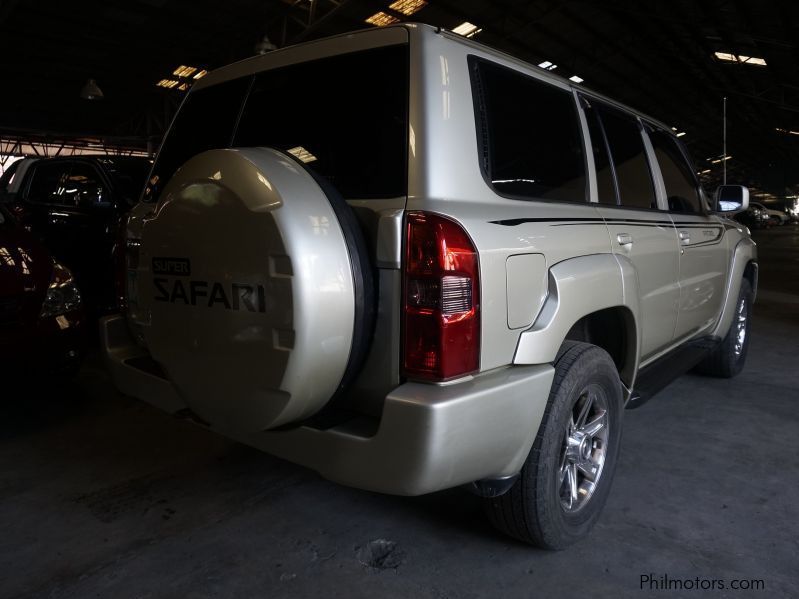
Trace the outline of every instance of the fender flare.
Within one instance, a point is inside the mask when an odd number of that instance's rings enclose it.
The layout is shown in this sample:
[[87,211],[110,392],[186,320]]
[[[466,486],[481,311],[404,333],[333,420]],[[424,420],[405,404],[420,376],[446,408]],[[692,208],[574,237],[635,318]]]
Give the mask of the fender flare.
[[751,262],[754,266],[753,300],[757,292],[757,254],[755,242],[748,238],[743,238],[737,243],[732,255],[724,302],[719,319],[711,334],[714,337],[724,339],[732,323],[741,285],[747,267]]
[[641,352],[639,329],[639,290],[637,272],[631,261],[625,257],[612,254],[596,254],[564,260],[549,269],[549,291],[546,299],[532,326],[520,335],[514,358],[514,364],[535,364],[552,363],[569,331],[581,318],[604,309],[622,307],[629,314],[628,345],[632,350],[627,352],[625,362],[620,369],[620,375],[625,386],[630,390],[634,383]]

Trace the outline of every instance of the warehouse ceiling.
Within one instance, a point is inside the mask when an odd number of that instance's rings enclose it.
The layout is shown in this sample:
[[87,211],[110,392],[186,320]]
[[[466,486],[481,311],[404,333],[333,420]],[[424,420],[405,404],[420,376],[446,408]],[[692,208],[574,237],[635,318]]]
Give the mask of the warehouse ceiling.
[[[799,6],[795,2],[736,0],[655,0],[651,1],[521,0],[406,0],[389,8],[394,0],[227,0],[223,2],[179,0],[126,0],[40,1],[0,0],[0,133],[101,136],[130,139],[142,146],[156,142],[184,93],[178,87],[198,73],[252,55],[265,33],[276,47],[369,26],[365,21],[380,11],[390,19],[418,21],[453,29],[467,21],[481,30],[473,38],[536,64],[550,60],[565,77],[578,75],[586,85],[663,120],[680,130],[709,186],[720,180],[722,147],[722,99],[727,96],[729,179],[783,195],[799,183]],[[88,79],[94,79],[104,94],[102,101],[86,101],[79,96]],[[199,69],[184,79],[172,74],[181,64]],[[401,10],[409,5],[425,5],[408,17]],[[179,84],[171,88],[156,86],[162,80],[178,80]]]

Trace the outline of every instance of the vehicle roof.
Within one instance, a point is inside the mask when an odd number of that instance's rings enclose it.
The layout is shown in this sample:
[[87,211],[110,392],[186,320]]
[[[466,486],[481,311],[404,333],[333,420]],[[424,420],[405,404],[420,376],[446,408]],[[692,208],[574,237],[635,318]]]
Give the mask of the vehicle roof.
[[216,69],[212,71],[192,87],[192,91],[213,85],[230,79],[254,74],[274,68],[275,57],[317,44],[337,39],[367,34],[373,35],[377,31],[387,32],[398,29],[417,32],[422,35],[438,35],[457,45],[476,50],[501,59],[533,73],[537,78],[557,82],[618,108],[636,115],[662,128],[676,138],[671,128],[665,123],[641,111],[624,104],[582,85],[500,50],[441,28],[421,23],[404,22],[382,27],[373,27],[326,37],[274,50],[266,54],[247,58]]
[[423,28],[434,32],[457,44],[475,49],[499,57],[524,69],[533,70],[538,78],[555,81],[616,107],[634,114],[652,123],[660,126],[673,135],[671,128],[666,124],[658,119],[583,85],[576,83],[565,77],[537,66],[505,52],[470,38],[465,37],[447,30],[433,27],[428,25],[418,24]]

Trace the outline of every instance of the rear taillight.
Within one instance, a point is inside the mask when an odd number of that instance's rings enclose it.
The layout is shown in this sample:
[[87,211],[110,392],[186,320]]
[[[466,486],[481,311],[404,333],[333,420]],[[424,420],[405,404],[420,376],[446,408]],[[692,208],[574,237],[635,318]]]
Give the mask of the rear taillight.
[[407,214],[406,227],[404,274],[403,357],[404,374],[409,377],[440,381],[465,375],[478,370],[480,346],[479,269],[478,253],[470,238],[459,224],[442,216],[421,212],[411,212]]

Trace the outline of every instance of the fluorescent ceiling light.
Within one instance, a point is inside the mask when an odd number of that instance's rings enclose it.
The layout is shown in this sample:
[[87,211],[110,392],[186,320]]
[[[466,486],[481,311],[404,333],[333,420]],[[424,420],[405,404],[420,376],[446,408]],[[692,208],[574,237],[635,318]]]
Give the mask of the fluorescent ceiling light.
[[677,132],[676,135],[677,137],[681,137],[687,134],[685,133],[687,132],[682,131],[684,132]]
[[728,155],[727,156],[721,157],[714,159],[707,159],[713,164],[717,164],[723,161],[726,161],[732,158],[732,156]]
[[181,65],[173,71],[173,75],[180,77],[188,77],[195,73],[199,69],[196,67]]
[[190,86],[186,83],[183,83],[179,85],[177,89],[181,91],[186,91],[189,87]]
[[702,175],[707,174],[711,172],[711,169],[706,169],[701,171],[697,174]]
[[799,135],[799,131],[785,129],[783,128],[775,128],[777,132],[793,135]]
[[408,16],[412,15],[422,9],[427,4],[427,0],[398,0],[389,5],[389,9],[390,9]]
[[541,68],[548,70],[555,70],[558,66],[550,61],[545,61],[537,65]]
[[467,37],[471,37],[483,30],[476,25],[475,25],[467,21],[454,28],[452,31],[457,34]]
[[388,25],[399,22],[399,19],[389,14],[383,12],[379,12],[374,14],[365,20],[365,22],[379,27]]
[[582,83],[584,80],[584,79],[576,75],[574,75],[569,78],[569,79],[574,82],[580,84],[578,83]]
[[165,87],[163,88],[171,89],[178,85],[179,81],[178,80],[168,79],[161,79],[156,85],[160,87]]
[[302,146],[296,146],[298,147],[291,148],[286,151],[294,156],[304,163],[312,162],[317,160],[317,157],[312,154]]
[[747,64],[761,66],[766,66],[767,64],[763,58],[720,52],[714,52],[714,56],[719,60],[723,61]]
[[196,73],[193,77],[193,79],[197,80],[203,77],[208,74],[208,71],[203,69]]

